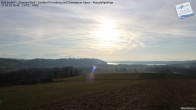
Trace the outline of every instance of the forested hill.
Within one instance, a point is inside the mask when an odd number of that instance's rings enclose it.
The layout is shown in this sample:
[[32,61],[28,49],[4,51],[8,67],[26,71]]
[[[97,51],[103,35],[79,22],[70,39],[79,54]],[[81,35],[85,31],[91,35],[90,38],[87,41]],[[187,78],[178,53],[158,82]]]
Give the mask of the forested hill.
[[86,67],[94,65],[99,65],[99,66],[103,65],[107,65],[107,62],[97,59],[84,58],[80,59],[69,58],[59,59],[33,59],[29,60],[19,59],[10,59],[0,58],[0,73],[2,73],[16,70],[26,68],[44,68],[61,67],[67,66],[80,67]]

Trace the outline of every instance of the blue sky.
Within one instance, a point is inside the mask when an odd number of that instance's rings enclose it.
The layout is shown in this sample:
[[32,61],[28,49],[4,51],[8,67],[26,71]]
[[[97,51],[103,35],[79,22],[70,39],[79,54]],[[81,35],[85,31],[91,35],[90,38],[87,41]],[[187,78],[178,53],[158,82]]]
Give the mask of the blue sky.
[[93,4],[87,5],[70,5],[66,4],[62,5],[41,5],[37,7],[0,7],[0,57],[7,58],[65,58],[69,57],[82,58],[98,58],[107,61],[121,61],[126,60],[130,61],[167,60],[196,60],[196,15],[182,20],[178,19],[176,14],[175,5],[186,2],[190,2],[194,13],[196,10],[196,0],[174,0],[170,1],[162,0],[109,0],[114,2],[114,4],[103,5],[97,5]]

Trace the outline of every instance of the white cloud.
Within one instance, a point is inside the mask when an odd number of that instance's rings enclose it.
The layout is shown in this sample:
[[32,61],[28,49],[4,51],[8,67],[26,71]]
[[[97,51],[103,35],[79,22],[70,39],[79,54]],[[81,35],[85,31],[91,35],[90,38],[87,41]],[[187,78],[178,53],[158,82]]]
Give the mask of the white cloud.
[[[196,21],[195,16],[182,20],[178,20],[175,9],[176,4],[181,2],[177,0],[172,1],[158,0],[151,0],[147,1],[139,0],[135,1],[133,0],[129,1],[125,0],[114,0],[114,5],[50,5],[40,6],[36,8],[1,8],[0,13],[0,20],[4,22],[0,22],[0,51],[4,53],[8,56],[15,56],[23,54],[31,54],[31,56],[43,57],[47,56],[56,57],[60,57],[68,54],[79,57],[97,57],[106,59],[106,56],[112,54],[113,58],[124,58],[131,59],[126,55],[120,54],[121,56],[117,57],[116,53],[126,51],[131,54],[131,51],[136,50],[144,49],[148,50],[151,46],[155,45],[155,42],[160,43],[159,47],[165,46],[159,42],[163,42],[161,37],[165,37],[168,41],[171,37],[179,37],[182,41],[182,37],[187,38],[194,38],[196,34],[195,30],[196,26]],[[118,26],[117,30],[121,32],[120,40],[114,44],[112,48],[102,47],[98,47],[94,46],[99,42],[96,38],[92,36],[91,31],[97,29],[102,19],[111,19],[115,20]],[[196,2],[192,0],[191,3],[194,12],[196,12]],[[154,41],[150,45],[149,40]],[[176,38],[176,42],[180,42],[177,38]],[[196,44],[193,42],[188,42],[191,44]],[[142,54],[142,52],[138,52],[137,54]],[[194,54],[196,50],[192,50]]]

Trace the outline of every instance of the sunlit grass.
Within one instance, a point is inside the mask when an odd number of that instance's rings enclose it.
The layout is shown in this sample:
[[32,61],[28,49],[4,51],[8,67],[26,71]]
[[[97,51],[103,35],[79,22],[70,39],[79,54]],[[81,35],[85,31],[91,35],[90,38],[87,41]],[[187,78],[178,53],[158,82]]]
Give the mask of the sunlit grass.
[[111,90],[116,89],[127,86],[142,82],[148,79],[192,79],[196,78],[196,75],[183,75],[167,74],[147,73],[143,74],[139,73],[118,73],[112,74],[95,74],[94,79],[90,79],[89,81],[86,75],[84,75],[68,78],[63,79],[62,82],[49,83],[43,84],[30,85],[16,86],[4,87],[0,88],[0,100],[2,100],[2,104],[0,105],[0,109],[3,110],[18,110],[39,106],[45,104],[49,104],[54,102],[58,102],[60,101],[87,95],[92,94],[99,92]]
[[[16,86],[0,88],[0,99],[3,100],[2,104],[0,108],[2,109],[11,110],[18,110],[41,105],[51,103],[58,101],[64,100],[77,97],[95,93],[108,90],[115,89],[126,86],[134,84],[140,82],[139,80],[101,80],[89,81],[84,78],[84,76],[78,76],[86,80],[77,81],[69,80],[70,79],[75,79],[73,78],[67,78],[62,82],[51,83],[45,84],[30,85],[20,86]],[[100,78],[103,77],[110,77],[108,76],[100,75],[96,75]],[[113,76],[113,78],[114,78],[118,76]]]

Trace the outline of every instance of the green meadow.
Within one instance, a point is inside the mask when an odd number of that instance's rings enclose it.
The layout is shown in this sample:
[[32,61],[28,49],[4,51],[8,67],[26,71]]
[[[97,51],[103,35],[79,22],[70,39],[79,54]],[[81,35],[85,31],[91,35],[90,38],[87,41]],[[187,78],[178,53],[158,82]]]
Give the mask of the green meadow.
[[127,86],[130,86],[139,83],[146,81],[144,80],[153,79],[192,79],[196,78],[194,74],[194,76],[190,75],[186,75],[166,74],[158,74],[156,73],[152,74],[148,73],[144,74],[136,73],[117,73],[113,74],[95,74],[94,76],[94,80],[88,80],[88,76],[84,75],[68,78],[66,78],[59,82],[47,83],[44,84],[26,85],[15,86],[3,87],[0,88],[0,109],[3,110],[21,110],[25,109],[39,106],[52,103],[59,102],[63,100],[67,100],[79,97],[97,93],[105,91],[114,90]]
[[[0,108],[4,110],[18,110],[25,109],[33,107],[51,103],[72,98],[74,98],[91,94],[104,91],[121,88],[122,87],[134,84],[142,81],[137,80],[125,80],[128,76],[131,79],[137,78],[138,75],[134,74],[116,74],[114,75],[110,74],[99,74],[95,76],[95,80],[88,80],[85,75],[69,78],[62,79],[64,80],[60,82],[42,84],[30,85],[15,86],[5,87],[0,88],[0,96],[1,104]],[[96,80],[96,78],[99,79],[116,79],[114,80]],[[115,80],[118,79],[120,80]]]

